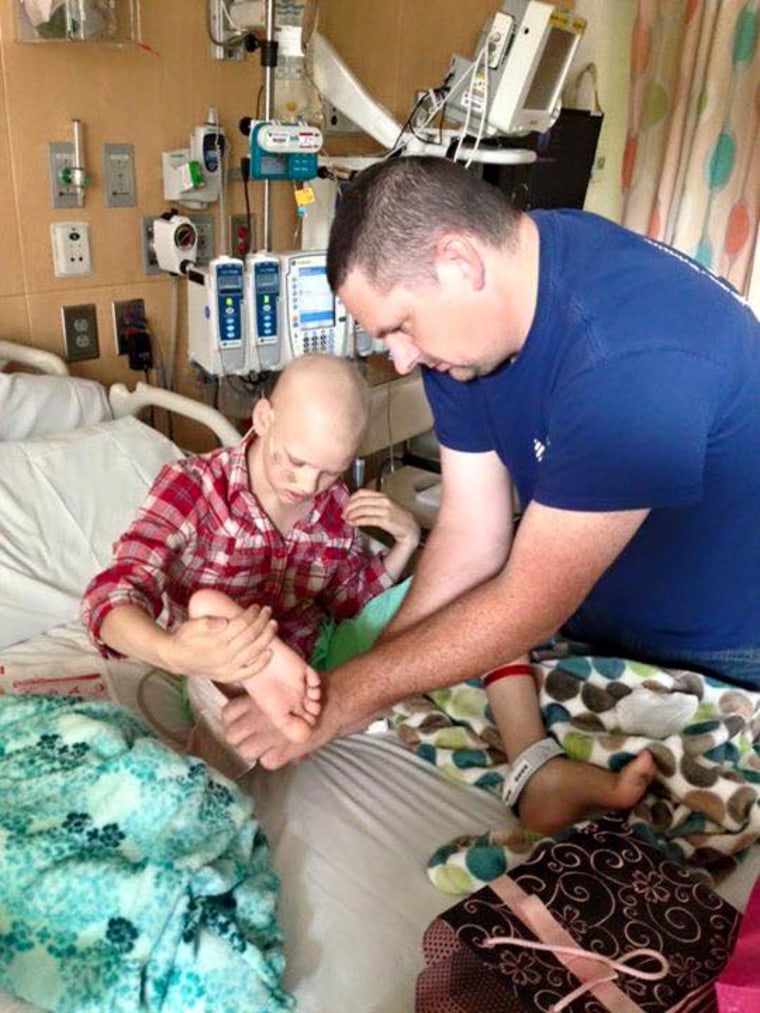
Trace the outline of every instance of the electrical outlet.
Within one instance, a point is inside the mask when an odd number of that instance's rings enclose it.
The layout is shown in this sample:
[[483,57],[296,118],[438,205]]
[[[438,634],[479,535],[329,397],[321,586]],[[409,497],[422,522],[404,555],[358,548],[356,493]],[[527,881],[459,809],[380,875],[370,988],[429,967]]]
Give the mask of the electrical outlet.
[[83,304],[79,305],[61,307],[64,339],[65,358],[68,362],[99,358],[99,348],[96,309],[95,304]]
[[134,327],[135,322],[140,321],[144,323],[146,319],[145,302],[142,298],[114,301],[112,305],[115,344],[118,355],[128,354],[127,332]]
[[196,264],[205,266],[216,254],[215,224],[213,215],[194,215],[189,218],[197,230],[198,242],[196,256]]
[[235,214],[230,217],[230,251],[232,256],[243,258],[256,247],[256,220],[255,215],[251,214],[249,224],[249,216],[245,214]]
[[153,234],[154,222],[158,215],[143,216],[141,228],[141,244],[143,264],[144,271],[146,275],[158,275],[162,273],[154,249],[154,236]]
[[55,222],[50,225],[55,275],[61,277],[89,275],[92,269],[89,239],[89,224],[85,222]]
[[48,147],[49,168],[52,208],[74,208],[79,206],[79,194],[77,190],[72,184],[63,182],[62,176],[65,170],[70,169],[74,162],[74,146],[72,142],[49,142]]
[[106,199],[108,207],[130,207],[136,205],[136,189],[134,167],[134,149],[132,144],[105,143],[103,147],[104,184],[106,192]]

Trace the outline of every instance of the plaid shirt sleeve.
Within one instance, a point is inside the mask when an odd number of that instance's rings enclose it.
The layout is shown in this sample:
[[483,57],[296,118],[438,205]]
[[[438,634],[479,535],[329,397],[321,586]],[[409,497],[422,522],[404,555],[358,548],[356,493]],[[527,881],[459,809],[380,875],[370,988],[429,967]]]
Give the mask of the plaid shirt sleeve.
[[197,480],[181,468],[181,462],[162,468],[135,520],[115,544],[113,559],[109,567],[94,577],[85,591],[82,606],[82,619],[92,641],[105,657],[118,655],[100,639],[100,631],[105,618],[114,608],[128,604],[137,606],[156,619],[162,611],[167,572],[171,561],[178,556],[197,527],[195,516],[202,494]]
[[394,584],[394,580],[386,569],[382,554],[372,555],[367,550],[358,531],[353,531],[349,545],[342,559],[334,571],[328,584],[324,589],[320,597],[329,614],[338,621],[355,616],[365,605],[371,599]]

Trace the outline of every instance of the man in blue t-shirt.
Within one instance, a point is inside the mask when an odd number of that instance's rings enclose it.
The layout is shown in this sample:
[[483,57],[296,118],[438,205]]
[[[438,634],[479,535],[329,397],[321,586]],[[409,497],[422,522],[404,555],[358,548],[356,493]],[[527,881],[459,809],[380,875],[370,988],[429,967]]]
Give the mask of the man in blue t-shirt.
[[[521,214],[510,208],[501,193],[461,167],[440,158],[388,160],[363,171],[338,205],[327,256],[331,285],[364,328],[386,342],[400,374],[421,365],[441,447],[443,489],[439,517],[426,545],[410,594],[377,648],[331,674],[326,707],[308,748],[355,729],[401,698],[482,675],[513,771],[506,796],[527,826],[547,833],[584,815],[592,807],[627,808],[639,800],[655,768],[646,750],[617,774],[569,761],[543,728],[527,652],[559,630],[609,652],[702,671],[760,689],[760,324],[733,290],[687,258],[591,214],[570,211]],[[276,767],[295,754],[272,739],[254,735],[247,747]],[[230,734],[239,740],[255,729],[246,715],[229,707]],[[513,495],[524,511],[513,531]]]

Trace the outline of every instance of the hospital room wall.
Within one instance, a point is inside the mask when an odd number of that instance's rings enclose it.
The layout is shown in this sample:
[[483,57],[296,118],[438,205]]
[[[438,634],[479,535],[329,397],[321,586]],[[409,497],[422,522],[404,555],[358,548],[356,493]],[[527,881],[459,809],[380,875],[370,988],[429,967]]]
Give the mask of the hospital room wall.
[[[150,324],[163,344],[170,329],[173,283],[165,276],[145,275],[141,250],[142,218],[166,211],[160,170],[161,152],[187,145],[191,128],[204,121],[209,106],[217,106],[231,146],[234,165],[246,149],[237,125],[241,115],[254,115],[263,77],[257,53],[239,61],[213,61],[206,38],[203,1],[169,0],[142,3],[142,37],[150,50],[71,43],[22,44],[14,41],[13,5],[8,0],[0,5],[0,156],[5,184],[0,189],[0,336],[62,352],[61,306],[94,302],[97,310],[101,357],[71,365],[72,372],[108,383],[139,378],[115,352],[111,313],[113,299],[144,298]],[[392,0],[370,5],[348,0],[320,0],[320,27],[371,92],[403,121],[418,91],[443,80],[452,53],[471,54],[484,19],[498,7],[498,0],[427,0],[423,3]],[[575,8],[590,21],[577,66],[593,58],[599,67],[600,96],[606,115],[600,147],[606,154],[606,168],[590,189],[588,207],[616,218],[619,198],[619,160],[623,149],[627,96],[628,50],[635,0],[576,0]],[[92,177],[84,207],[73,212],[51,208],[47,142],[70,141],[73,117],[84,121],[86,167]],[[74,218],[90,222],[93,274],[80,279],[59,279],[54,276],[49,230],[51,222]],[[102,145],[110,141],[134,144],[138,205],[133,208],[107,208],[102,177]],[[283,249],[294,246],[293,196],[288,184],[273,185],[274,248]],[[200,395],[195,375],[186,363],[184,282],[180,282],[177,385],[182,392]],[[367,138],[327,135],[329,151],[372,151]],[[243,184],[231,183],[227,212],[243,211]],[[262,197],[260,184],[251,184],[252,202],[261,226]]]
[[[258,54],[246,56],[245,61],[213,61],[205,32],[203,0],[152,0],[142,3],[142,38],[151,51],[133,47],[123,49],[95,43],[16,43],[11,2],[0,2],[0,162],[4,183],[0,188],[0,336],[63,353],[61,306],[92,303],[97,306],[100,358],[71,364],[71,372],[107,383],[122,380],[131,384],[142,375],[130,371],[125,357],[115,355],[111,301],[143,297],[150,325],[165,343],[170,323],[172,283],[167,275],[149,276],[144,272],[141,243],[143,215],[158,216],[170,206],[163,199],[160,152],[187,146],[192,128],[205,121],[209,106],[217,107],[231,147],[234,165],[246,151],[246,140],[237,128],[240,117],[254,114],[263,77]],[[93,183],[87,188],[84,207],[74,210],[52,209],[48,166],[48,141],[71,141],[73,117],[83,120],[86,166]],[[93,274],[77,279],[61,279],[54,276],[49,229],[52,221],[83,220],[90,224]],[[103,183],[102,152],[104,143],[131,143],[134,147],[137,207],[108,208]],[[294,220],[292,192],[283,184],[275,188],[273,209],[274,247],[285,248],[292,243]],[[194,374],[185,364],[178,372],[178,388],[185,393],[200,393]],[[244,210],[243,184],[230,183],[227,212]],[[179,363],[184,364],[184,281],[179,298]],[[262,224],[261,184],[251,184],[252,206]],[[211,205],[209,213],[216,216],[219,205]]]
[[[488,17],[500,6],[500,0],[427,0],[415,4],[404,0],[388,0],[372,6],[371,39],[368,35],[366,6],[353,0],[320,0],[320,28],[368,90],[403,122],[411,109],[417,92],[438,84],[445,78],[451,54],[473,55],[481,28]],[[624,150],[629,88],[629,50],[637,0],[567,0],[561,6],[571,8],[587,20],[587,27],[577,52],[567,85],[573,85],[577,71],[590,61],[596,63],[600,103],[605,115],[597,152],[597,163],[587,197],[586,208],[618,221],[621,213],[620,169]],[[362,143],[342,134],[343,151],[362,152]],[[577,105],[587,109],[592,98],[585,81],[578,94]],[[563,97],[567,104],[575,104],[570,86]]]

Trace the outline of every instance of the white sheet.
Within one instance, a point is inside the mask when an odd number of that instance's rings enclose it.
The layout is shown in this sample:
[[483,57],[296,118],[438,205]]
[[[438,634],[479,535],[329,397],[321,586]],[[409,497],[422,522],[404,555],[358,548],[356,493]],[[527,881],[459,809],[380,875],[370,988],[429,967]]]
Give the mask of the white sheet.
[[257,769],[244,780],[255,800],[257,813],[272,847],[274,863],[282,879],[281,919],[285,937],[286,968],[285,985],[293,991],[302,1013],[412,1013],[414,988],[420,964],[422,932],[432,918],[457,900],[436,890],[427,879],[424,865],[435,848],[457,834],[511,825],[512,818],[499,801],[480,790],[448,783],[432,766],[417,758],[391,733],[384,736],[359,735],[332,743],[295,767],[275,773]]

